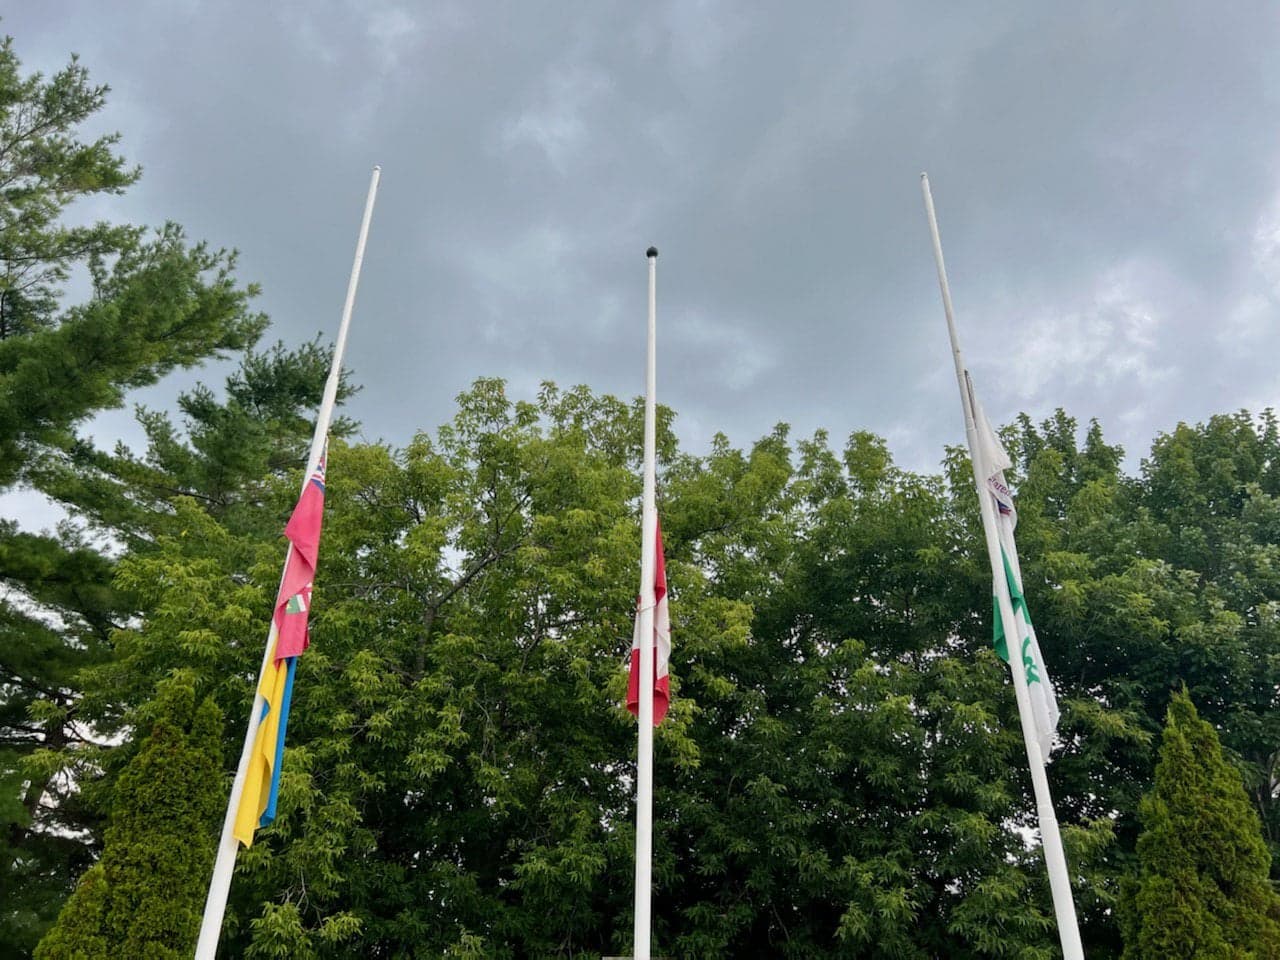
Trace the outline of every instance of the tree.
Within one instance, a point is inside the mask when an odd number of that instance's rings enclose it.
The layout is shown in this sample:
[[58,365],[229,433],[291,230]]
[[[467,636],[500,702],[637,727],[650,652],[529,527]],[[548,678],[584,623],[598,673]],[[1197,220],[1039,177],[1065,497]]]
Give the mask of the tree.
[[[236,285],[231,254],[188,242],[179,228],[171,223],[150,234],[138,226],[77,223],[77,200],[120,193],[140,176],[117,151],[118,135],[85,139],[80,130],[104,105],[108,88],[93,84],[76,58],[52,76],[24,75],[11,38],[0,43],[0,491],[21,483],[45,491],[42,474],[50,461],[82,456],[88,446],[75,435],[78,425],[99,410],[120,405],[130,389],[155,382],[169,371],[247,347],[260,335],[266,320],[248,309],[253,288]],[[73,781],[37,758],[93,740],[78,712],[77,673],[109,657],[111,631],[127,619],[127,604],[112,587],[113,561],[74,523],[49,533],[25,530],[13,520],[0,520],[0,580],[5,588],[0,605],[0,904],[0,953],[28,951],[91,854],[97,819],[79,802]],[[92,292],[83,303],[65,304],[65,292],[82,279]]]
[[1275,691],[1280,684],[1280,577],[1275,562],[1280,535],[1280,427],[1272,410],[1255,417],[1247,412],[1215,416],[1196,426],[1183,424],[1156,439],[1150,457],[1143,462],[1137,546],[1184,571],[1183,590],[1198,614],[1192,622],[1176,623],[1177,637],[1163,677],[1183,681],[1206,719],[1222,732],[1224,746],[1245,761],[1242,773],[1272,850],[1273,872],[1280,857],[1280,711],[1275,710]]
[[[231,954],[250,956],[586,957],[626,951],[630,906],[633,722],[619,707],[636,579],[640,408],[581,389],[544,388],[535,401],[511,401],[501,381],[480,380],[461,397],[454,421],[400,449],[334,442],[311,647],[300,663],[277,821],[241,856],[224,935]],[[989,579],[968,464],[953,454],[942,477],[898,470],[881,439],[857,433],[837,452],[823,434],[792,444],[783,426],[741,451],[719,436],[701,457],[679,451],[665,410],[660,424],[660,495],[674,618],[676,706],[659,733],[655,938],[659,949],[685,956],[1051,958],[1055,936],[1042,859],[1021,840],[1035,816],[1007,671],[990,652]],[[98,764],[78,781],[85,805],[104,809],[136,738],[130,719],[177,663],[233,719],[223,729],[223,756],[235,756],[284,549],[278,533],[297,493],[311,368],[281,355],[253,355],[220,400],[203,387],[182,399],[183,425],[148,412],[145,454],[72,451],[41,472],[41,482],[127,546],[112,583],[132,614],[107,661],[81,671],[80,715],[126,742],[115,750],[63,752]],[[1138,798],[1150,785],[1151,687],[1171,665],[1238,684],[1252,662],[1217,602],[1228,586],[1168,561],[1141,479],[1122,476],[1118,451],[1064,415],[1008,433],[1017,452],[1024,577],[1063,710],[1063,742],[1050,767],[1090,957],[1120,956],[1114,905],[1135,851]],[[1269,602],[1262,546],[1253,545],[1251,603]],[[1255,495],[1245,540],[1262,538],[1268,515]],[[1181,646],[1196,636],[1223,640],[1193,658]],[[1241,711],[1236,732],[1266,738]],[[1195,493],[1194,485],[1170,485],[1163,501]]]
[[1054,765],[1066,809],[1117,820],[1116,876],[1129,872],[1138,832],[1137,808],[1151,781],[1150,746],[1163,725],[1170,682],[1185,684],[1204,717],[1220,731],[1224,745],[1244,762],[1241,768],[1275,860],[1280,840],[1280,719],[1273,694],[1280,682],[1280,631],[1275,613],[1280,600],[1275,544],[1280,536],[1280,435],[1272,412],[1256,416],[1243,412],[1177,428],[1156,438],[1136,477],[1121,474],[1119,450],[1105,444],[1095,423],[1078,446],[1074,421],[1061,412],[1037,428],[1024,417],[1010,447],[1021,452],[1020,543],[1027,545],[1028,596],[1057,676],[1073,703],[1064,720],[1066,748]]
[[[748,637],[737,646],[698,654],[690,683],[700,763],[669,775],[676,792],[669,869],[677,955],[756,957],[1048,957],[1053,933],[1041,869],[1007,824],[1025,819],[1018,729],[1005,674],[992,653],[982,600],[990,591],[980,536],[957,505],[972,503],[972,482],[959,486],[960,499],[937,477],[921,477],[896,468],[882,440],[856,433],[838,455],[821,435],[799,444],[798,466],[777,432],[757,445],[748,460],[727,449],[688,474],[711,502],[743,504],[743,514],[717,530],[718,539],[755,541],[750,552],[724,586],[746,583],[756,611]],[[784,484],[769,504],[760,495],[780,478]],[[743,553],[740,542],[727,549],[730,559]]]
[[[156,615],[146,599],[157,583],[134,584],[125,574],[133,563],[161,551],[167,542],[191,543],[202,528],[212,532],[201,548],[207,562],[231,530],[254,558],[273,558],[278,578],[281,495],[286,477],[290,484],[305,460],[311,426],[309,416],[319,399],[332,356],[329,350],[314,342],[292,351],[279,346],[261,353],[251,351],[228,379],[224,398],[202,385],[178,397],[183,423],[147,410],[139,413],[149,444],[139,455],[121,447],[109,455],[84,444],[39,466],[41,487],[67,506],[88,536],[110,537],[121,550],[121,561],[110,564],[108,585],[122,621],[145,622]],[[156,684],[166,684],[173,669],[200,658],[190,652],[141,665],[133,658],[132,631],[110,629],[111,656],[75,664],[74,713],[76,725],[91,729],[95,736],[58,745],[47,742],[27,760],[64,789],[48,805],[46,823],[66,824],[78,834],[53,833],[49,841],[65,844],[66,856],[49,867],[50,885],[37,902],[57,908],[64,890],[91,864],[103,818],[116,804],[122,779],[152,716]],[[260,647],[264,620],[234,603],[221,611],[222,623],[252,624],[250,646]],[[173,639],[192,643],[191,621],[161,621],[173,630]],[[101,863],[81,880],[87,898],[101,890]],[[169,600],[186,610],[198,609],[201,598],[174,591]],[[159,582],[178,585],[182,566],[159,573]],[[339,438],[353,428],[348,420],[339,417],[332,430]],[[90,924],[83,909],[66,922],[73,926]],[[215,773],[212,787],[225,804],[225,785]],[[36,700],[34,710],[53,710],[52,700]],[[224,731],[218,727],[210,734],[220,750]],[[238,749],[228,741],[227,752],[234,756]],[[344,382],[339,398],[350,393]]]
[[151,730],[115,784],[102,858],[87,872],[34,953],[36,960],[107,960],[124,956],[150,960],[175,960],[189,956],[194,948],[216,842],[215,825],[225,802],[221,770],[222,717],[212,700],[206,699],[197,708],[192,677],[179,674],[160,684],[156,699],[136,719]]
[[[401,450],[335,443],[331,451],[326,528],[313,611],[313,645],[300,662],[277,820],[240,859],[225,935],[228,952],[250,956],[595,956],[623,949],[630,930],[631,792],[634,722],[621,708],[638,560],[640,408],[586,390],[545,387],[535,402],[512,402],[499,381],[477,381],[452,422]],[[821,439],[800,445],[799,465],[781,427],[744,452],[719,439],[706,457],[679,453],[663,412],[661,501],[676,635],[676,705],[658,733],[657,944],[676,955],[1049,957],[1052,937],[1043,871],[1008,824],[1022,815],[1020,744],[1006,673],[990,652],[979,542],[969,549],[944,483],[896,471],[879,440],[858,436],[841,459]],[[118,635],[119,659],[90,672],[84,702],[144,696],[145,684],[180,660],[227,712],[226,755],[241,732],[282,552],[279,542],[194,498],[178,498],[151,545],[121,560],[117,585],[137,598],[138,623]],[[279,524],[296,494],[296,475],[264,484]]]
[[[180,228],[170,223],[149,240],[142,228],[101,223],[85,226],[68,225],[66,218],[75,201],[97,194],[119,194],[140,176],[114,150],[120,136],[108,134],[88,143],[77,138],[78,128],[103,107],[108,87],[90,85],[86,69],[76,60],[50,78],[35,74],[23,78],[11,37],[0,43],[0,465],[0,486],[14,482],[43,448],[64,446],[74,425],[97,410],[121,404],[126,389],[152,383],[175,367],[188,366],[221,351],[243,349],[260,334],[266,321],[245,309],[252,290],[238,287],[231,277],[232,255],[187,244]],[[94,295],[85,303],[67,308],[61,305],[65,285],[76,268],[86,268]]]
[[1140,812],[1143,830],[1137,845],[1139,872],[1124,898],[1125,960],[1229,960],[1273,960],[1280,957],[1280,899],[1268,883],[1270,857],[1237,769],[1225,760],[1215,729],[1199,716],[1185,688],[1171,699],[1152,791],[1142,801]]

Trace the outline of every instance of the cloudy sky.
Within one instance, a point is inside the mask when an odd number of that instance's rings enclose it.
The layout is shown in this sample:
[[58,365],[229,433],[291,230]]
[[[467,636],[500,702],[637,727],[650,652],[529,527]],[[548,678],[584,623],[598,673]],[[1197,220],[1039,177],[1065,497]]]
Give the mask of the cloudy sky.
[[[839,440],[857,428],[887,436],[900,464],[930,470],[963,434],[918,180],[925,169],[932,180],[966,357],[993,421],[1064,407],[1082,421],[1095,416],[1136,462],[1156,432],[1218,412],[1276,404],[1280,387],[1280,7],[1268,2],[884,3],[649,2],[404,2],[361,0],[251,2],[44,0],[11,8],[1,23],[28,68],[51,72],[73,51],[112,92],[102,127],[122,131],[124,152],[145,168],[141,183],[101,212],[123,221],[183,223],[192,235],[241,250],[241,277],[261,283],[274,337],[293,342],[336,329],[371,165],[384,170],[347,359],[365,388],[353,404],[367,437],[398,443],[451,417],[454,397],[477,376],[503,376],[526,399],[544,378],[631,397],[642,390],[647,245],[659,246],[659,399],[675,408],[683,444],[701,453],[716,430],[745,445],[782,419],[804,436],[824,426]],[[168,383],[148,395],[161,405],[177,386]],[[123,414],[103,427],[125,431]]]

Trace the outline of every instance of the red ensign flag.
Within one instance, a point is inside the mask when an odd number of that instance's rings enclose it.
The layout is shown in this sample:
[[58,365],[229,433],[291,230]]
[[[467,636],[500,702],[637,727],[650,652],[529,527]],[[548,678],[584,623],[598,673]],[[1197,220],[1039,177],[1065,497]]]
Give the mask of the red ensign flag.
[[285,528],[285,535],[293,546],[277,598],[275,617],[278,633],[275,656],[276,662],[302,653],[309,644],[308,618],[312,589],[317,563],[325,494],[326,451],[322,456],[316,470],[309,479]]

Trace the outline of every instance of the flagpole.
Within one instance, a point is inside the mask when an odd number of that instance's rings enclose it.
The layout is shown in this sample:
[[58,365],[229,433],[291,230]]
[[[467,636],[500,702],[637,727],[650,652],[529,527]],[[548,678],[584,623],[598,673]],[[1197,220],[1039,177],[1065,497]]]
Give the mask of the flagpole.
[[646,253],[648,264],[648,309],[646,387],[643,460],[641,575],[638,618],[639,648],[637,791],[633,960],[650,960],[652,842],[653,757],[653,722],[655,655],[654,619],[657,517],[655,501],[656,489],[656,275],[657,249],[651,246]]
[[[239,845],[234,835],[234,826],[248,771],[256,729],[254,718],[260,715],[264,701],[256,686],[241,754],[231,791],[194,956],[195,960],[214,960]],[[302,491],[318,466],[326,442],[336,400],[350,322],[380,175],[380,166],[375,166],[372,172],[358,237],[357,245],[329,373],[321,400],[306,467],[302,475]],[[258,676],[260,680],[267,670],[276,638],[277,629],[273,615]],[[286,554],[284,569],[288,567],[293,548],[291,543]]]
[[[1035,732],[1033,715],[1019,640],[1006,631],[1009,640],[1009,660],[1035,797],[1041,835],[1064,960],[1083,960],[1083,952],[1073,900],[1067,864],[1043,760]],[[992,500],[986,492],[975,418],[972,388],[960,348],[935,211],[927,174],[921,174],[921,185],[931,233],[935,261],[965,421],[965,428],[999,612],[1003,623],[1011,625],[1015,622]]]

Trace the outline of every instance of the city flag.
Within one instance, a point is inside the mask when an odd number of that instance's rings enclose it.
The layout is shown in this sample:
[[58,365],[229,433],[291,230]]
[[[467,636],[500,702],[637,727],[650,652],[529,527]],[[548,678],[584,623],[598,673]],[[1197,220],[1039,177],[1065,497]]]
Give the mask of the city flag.
[[270,823],[275,817],[286,730],[297,658],[309,645],[308,619],[324,506],[326,450],[306,484],[284,531],[291,545],[275,606],[272,632],[274,649],[257,688],[262,703],[245,783],[236,817],[234,836],[245,846],[251,845],[255,830]]
[[[653,725],[658,725],[664,718],[668,710],[670,701],[669,662],[671,645],[667,590],[661,533],[659,527],[656,531],[654,589],[655,605],[653,619],[655,662],[653,697]],[[639,604],[638,600],[634,629],[626,707],[632,714],[639,716],[640,694],[640,663],[641,629]]]
[[1036,733],[1042,759],[1047,760],[1052,747],[1059,716],[1059,709],[1026,604],[1014,536],[1017,517],[1011,493],[1005,481],[1004,471],[1013,464],[975,398],[974,408],[983,478],[997,511],[996,522],[1005,574],[1008,584],[1014,623],[1008,626],[1002,622],[998,602],[994,602],[994,644],[996,652],[1005,662],[1009,662],[1009,635],[1015,637],[1020,645]]

